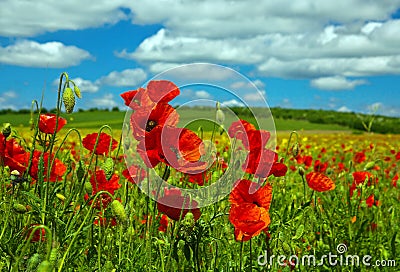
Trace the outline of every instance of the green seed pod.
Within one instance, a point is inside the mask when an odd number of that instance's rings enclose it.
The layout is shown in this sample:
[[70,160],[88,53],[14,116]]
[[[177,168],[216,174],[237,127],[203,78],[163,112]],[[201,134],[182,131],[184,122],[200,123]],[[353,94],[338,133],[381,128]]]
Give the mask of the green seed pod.
[[58,249],[56,248],[52,248],[51,251],[49,260],[52,265],[55,266],[56,266],[56,264],[58,257]]
[[299,173],[302,177],[303,175],[304,177],[305,171],[303,167],[299,167],[298,170]]
[[90,195],[92,194],[92,190],[93,190],[91,183],[87,181],[86,183],[85,181],[85,185],[84,185],[86,193]]
[[36,253],[35,253],[28,259],[27,266],[27,271],[35,271],[37,266],[39,265],[41,261],[41,257],[40,254]]
[[127,220],[127,216],[124,207],[120,201],[116,200],[115,200],[111,203],[111,207],[113,215],[116,217],[119,222],[126,222]]
[[220,109],[217,109],[216,114],[216,120],[219,125],[222,125],[223,124],[225,120],[225,116],[224,112]]
[[18,203],[14,203],[13,206],[14,211],[20,214],[23,214],[27,212],[28,211],[26,207],[26,206],[23,205]]
[[5,123],[3,124],[2,133],[6,139],[11,133],[11,124],[9,123]]
[[50,262],[46,260],[42,262],[41,262],[39,266],[38,267],[37,272],[50,272],[54,269],[53,268]]
[[75,96],[73,91],[70,87],[66,87],[63,93],[62,100],[63,98],[63,101],[66,111],[68,114],[72,113],[75,105]]
[[364,170],[372,170],[370,169],[374,168],[375,164],[375,161],[370,161],[372,162],[369,162],[364,166]]
[[299,144],[296,142],[293,147],[292,150],[292,154],[294,157],[298,157],[296,156],[298,155],[300,151]]
[[65,196],[59,193],[57,193],[56,196],[60,201],[64,202],[66,198],[65,197]]
[[81,92],[78,86],[74,85],[74,92],[76,96],[80,99],[82,98]]
[[105,173],[106,177],[107,181],[108,180],[112,177],[114,170],[114,162],[112,158],[107,158],[103,164],[102,167]]

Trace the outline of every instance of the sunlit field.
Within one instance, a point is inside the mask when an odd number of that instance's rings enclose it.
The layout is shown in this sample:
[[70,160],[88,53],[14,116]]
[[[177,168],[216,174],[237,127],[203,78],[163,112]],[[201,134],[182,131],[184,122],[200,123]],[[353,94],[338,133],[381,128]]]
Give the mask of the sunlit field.
[[[57,113],[53,115],[33,113],[31,123],[4,125],[0,139],[0,271],[378,271],[397,271],[400,264],[400,215],[399,167],[400,159],[400,135],[364,133],[356,134],[327,125],[318,130],[302,130],[301,123],[291,130],[286,123],[278,130],[276,140],[270,134],[245,121],[226,122],[219,108],[215,108],[216,120],[211,129],[178,128],[175,121],[176,111],[167,103],[179,94],[172,83],[159,81],[144,89],[143,93],[122,93],[121,97],[133,110],[130,128],[122,130],[122,120],[106,124],[99,118],[86,120],[86,125],[74,125],[77,112],[69,115],[63,111],[73,112],[75,99],[80,97],[79,89],[65,87],[57,104]],[[184,189],[200,190],[221,182],[225,182],[226,195],[206,206],[201,205],[223,191],[212,191],[206,196],[184,194]],[[161,129],[166,129],[168,147],[165,151],[158,145]],[[165,181],[169,187],[161,188],[161,181]],[[125,113],[113,113],[124,117]]]

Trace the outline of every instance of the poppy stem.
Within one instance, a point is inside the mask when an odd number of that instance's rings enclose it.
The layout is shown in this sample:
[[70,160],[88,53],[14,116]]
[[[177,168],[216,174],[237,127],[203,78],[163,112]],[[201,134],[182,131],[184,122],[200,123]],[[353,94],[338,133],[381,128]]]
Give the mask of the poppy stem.
[[239,271],[242,271],[242,265],[243,249],[243,244],[244,240],[243,242],[243,236],[240,244],[240,258],[239,262],[240,260],[239,267]]
[[250,261],[250,272],[252,272],[252,262],[253,264],[252,255],[252,239],[250,239],[249,244]]
[[293,134],[296,135],[296,142],[298,142],[298,137],[299,139],[298,133],[296,131],[292,131],[290,134],[286,149],[286,153],[284,158],[285,162],[289,152],[289,149],[290,145]]

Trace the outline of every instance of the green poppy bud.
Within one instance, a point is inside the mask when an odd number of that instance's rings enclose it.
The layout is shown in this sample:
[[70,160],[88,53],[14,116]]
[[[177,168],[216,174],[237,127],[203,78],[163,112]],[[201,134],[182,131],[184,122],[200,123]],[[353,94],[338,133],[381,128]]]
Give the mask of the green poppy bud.
[[66,87],[63,93],[62,100],[63,98],[63,101],[66,111],[68,114],[72,113],[75,105],[75,96],[73,91],[70,87]]
[[6,139],[11,133],[11,124],[9,123],[5,123],[3,124],[2,133]]
[[108,180],[112,177],[114,170],[114,162],[112,158],[107,158],[103,164],[102,167],[105,173],[106,179]]
[[80,99],[82,98],[81,92],[78,86],[74,85],[74,92],[76,96]]
[[116,217],[119,222],[123,222],[127,221],[127,216],[124,207],[120,201],[116,200],[115,200],[111,203],[111,207],[113,215]]
[[26,207],[26,206],[23,205],[18,203],[14,203],[13,205],[13,209],[16,210],[14,211],[20,214],[23,214],[27,212],[28,211]]

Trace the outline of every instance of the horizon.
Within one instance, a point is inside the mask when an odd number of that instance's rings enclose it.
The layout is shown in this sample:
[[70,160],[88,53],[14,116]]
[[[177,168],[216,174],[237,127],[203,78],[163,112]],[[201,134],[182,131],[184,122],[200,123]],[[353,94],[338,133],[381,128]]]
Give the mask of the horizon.
[[[65,3],[49,0],[36,4],[20,1],[7,0],[1,2],[0,39],[0,110],[8,108],[15,109],[29,108],[32,100],[39,99],[45,90],[44,108],[54,108],[58,77],[65,70],[83,92],[83,98],[77,101],[77,108],[123,108],[123,100],[118,96],[123,92],[145,86],[150,79],[171,68],[193,63],[211,63],[234,69],[249,81],[245,83],[236,81],[223,71],[200,71],[196,74],[178,74],[178,81],[201,82],[204,78],[218,82],[225,81],[230,90],[237,91],[249,106],[256,107],[266,101],[268,106],[292,109],[317,109],[400,117],[400,18],[400,0],[361,4],[357,0],[329,3],[313,0],[298,1],[294,4],[288,1],[261,3],[254,1],[210,1],[177,3],[171,0],[154,3],[150,1],[135,3],[128,1],[98,3],[96,10],[78,0]],[[241,101],[226,94],[199,86],[182,89],[182,96],[172,103],[183,104],[189,99],[220,101],[222,105],[231,106],[240,105]]]

